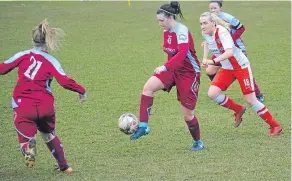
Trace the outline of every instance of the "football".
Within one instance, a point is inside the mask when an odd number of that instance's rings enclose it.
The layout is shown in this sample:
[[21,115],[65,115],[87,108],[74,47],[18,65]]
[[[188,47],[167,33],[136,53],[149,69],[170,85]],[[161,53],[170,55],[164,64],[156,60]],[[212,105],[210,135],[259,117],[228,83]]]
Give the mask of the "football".
[[122,114],[118,120],[118,126],[120,130],[121,131],[125,133],[126,134],[130,134],[134,133],[137,129],[139,125],[139,122],[137,118],[134,114],[128,113],[124,113],[126,114]]

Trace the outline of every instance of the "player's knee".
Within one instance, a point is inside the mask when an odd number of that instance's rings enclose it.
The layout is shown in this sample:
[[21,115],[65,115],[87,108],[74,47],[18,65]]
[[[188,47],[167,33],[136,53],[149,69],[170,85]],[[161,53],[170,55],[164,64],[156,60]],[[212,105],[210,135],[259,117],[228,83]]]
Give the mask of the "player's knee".
[[246,102],[251,106],[257,103],[257,99],[256,98],[254,99],[246,99]]
[[40,134],[42,138],[45,142],[46,143],[47,143],[54,139],[55,137],[56,136],[51,133],[46,133],[40,132]]
[[152,96],[153,95],[153,91],[151,90],[150,85],[149,87],[146,83],[143,88],[143,95]]
[[244,96],[247,103],[251,106],[257,103],[258,100],[257,99],[254,93],[250,94]]
[[194,111],[190,111],[192,110],[189,111],[184,113],[184,120],[187,122],[189,122],[193,120],[194,116]]
[[143,94],[149,96],[153,96],[154,92],[158,91],[159,90],[164,88],[164,86],[160,79],[156,78],[158,77],[153,76],[152,77],[148,79],[148,80],[145,84],[143,88]]
[[152,85],[148,83],[146,83],[143,88],[143,95],[149,96],[153,96],[154,92],[154,89]]
[[209,89],[208,92],[208,97],[213,100],[215,100],[217,97],[218,95],[219,94],[211,89]]
[[184,115],[184,120],[187,122],[189,122],[193,120],[194,116],[195,115]]

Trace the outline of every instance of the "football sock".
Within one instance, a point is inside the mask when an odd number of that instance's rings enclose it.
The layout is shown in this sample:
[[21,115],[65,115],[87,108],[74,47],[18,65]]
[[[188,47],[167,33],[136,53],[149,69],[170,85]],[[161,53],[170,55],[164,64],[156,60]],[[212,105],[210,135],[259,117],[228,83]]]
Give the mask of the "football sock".
[[24,143],[20,143],[21,148],[21,152],[24,156],[25,155],[28,143],[28,142]]
[[200,139],[200,129],[198,121],[195,115],[194,118],[190,121],[185,121],[187,125],[190,132],[190,133],[195,141],[201,140]]
[[148,127],[148,122],[140,122],[139,125],[139,127]]
[[265,105],[258,101],[257,102],[257,103],[251,106],[252,110],[256,112],[264,121],[272,127],[275,127],[280,126],[278,122],[274,119]]
[[235,111],[236,112],[238,112],[242,110],[243,108],[243,106],[239,104],[236,104],[233,100],[226,96],[222,94],[220,94],[214,101],[218,104],[224,107]]
[[54,157],[57,161],[60,169],[65,168],[67,164],[67,162],[65,158],[65,155],[62,144],[58,137],[56,135],[55,138],[50,141],[51,142],[46,143],[49,149]]
[[147,96],[142,94],[141,97],[140,107],[140,111],[139,118],[141,123],[148,123],[149,117],[153,102],[153,97]]

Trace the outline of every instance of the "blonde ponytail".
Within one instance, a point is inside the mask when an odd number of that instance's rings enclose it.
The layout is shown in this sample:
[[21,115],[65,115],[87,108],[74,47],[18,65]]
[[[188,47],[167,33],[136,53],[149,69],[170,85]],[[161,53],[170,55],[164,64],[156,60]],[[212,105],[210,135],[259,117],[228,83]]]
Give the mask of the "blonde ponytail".
[[223,20],[215,14],[213,13],[211,13],[212,19],[215,20],[216,24],[219,25],[223,26],[224,27],[230,31],[231,29],[231,25],[225,21]]
[[65,35],[63,30],[58,28],[53,28],[49,27],[49,24],[47,19],[44,19],[38,26],[33,29],[32,34],[32,38],[35,46],[39,46],[44,47],[44,46],[52,51],[57,51],[60,49],[62,38],[63,40],[64,35]]

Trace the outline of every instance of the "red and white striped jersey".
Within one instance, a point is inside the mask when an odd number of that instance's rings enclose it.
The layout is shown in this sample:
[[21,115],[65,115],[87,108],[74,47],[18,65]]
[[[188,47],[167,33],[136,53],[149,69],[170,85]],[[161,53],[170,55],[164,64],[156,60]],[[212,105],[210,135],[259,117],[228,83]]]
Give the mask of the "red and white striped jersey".
[[232,70],[237,69],[241,69],[246,68],[250,64],[248,59],[244,54],[241,49],[235,46],[234,42],[229,31],[221,25],[217,25],[214,35],[212,36],[202,33],[202,34],[206,41],[208,46],[209,52],[210,52],[217,57],[218,57],[224,53],[226,49],[231,48],[232,48],[233,52],[233,56],[220,62],[222,66],[222,68]]

